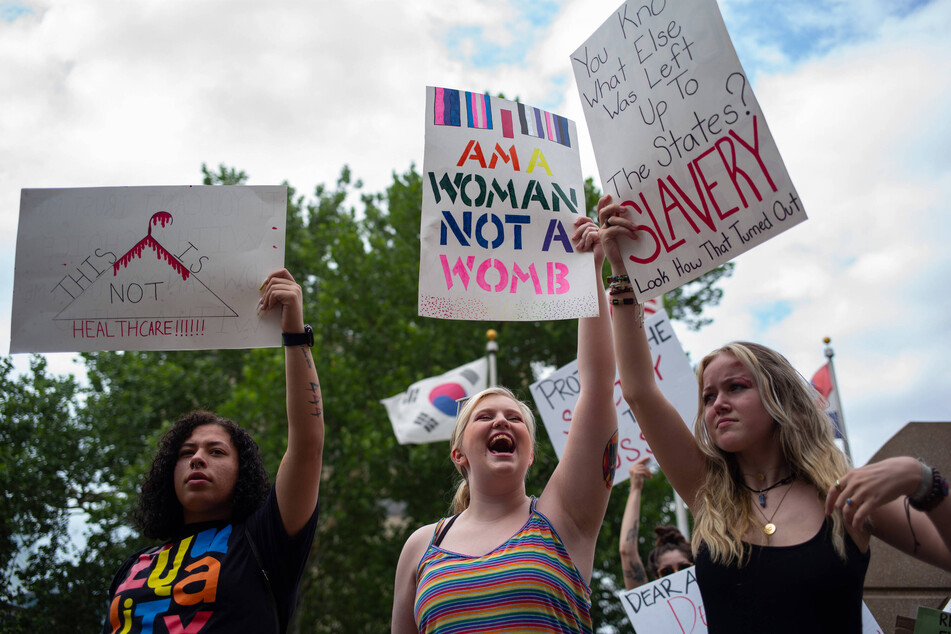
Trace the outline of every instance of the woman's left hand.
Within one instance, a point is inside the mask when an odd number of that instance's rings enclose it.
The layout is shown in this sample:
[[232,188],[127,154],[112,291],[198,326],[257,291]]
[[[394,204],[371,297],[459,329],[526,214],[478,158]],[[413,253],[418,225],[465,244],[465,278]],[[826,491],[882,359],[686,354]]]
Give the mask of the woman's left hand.
[[582,252],[591,251],[594,253],[596,262],[603,262],[604,255],[600,239],[599,228],[593,219],[586,216],[579,215],[574,222],[575,231],[572,236],[572,242],[577,250]]
[[837,480],[827,493],[826,514],[831,514],[835,508],[840,510],[847,524],[856,530],[862,530],[865,521],[875,509],[903,495],[909,495],[915,492],[920,483],[922,471],[918,461],[910,457],[895,457],[853,469]]
[[282,306],[281,319],[282,332],[299,333],[304,331],[302,289],[287,269],[281,269],[270,274],[262,287],[263,293],[259,305],[259,311],[264,312],[278,306]]

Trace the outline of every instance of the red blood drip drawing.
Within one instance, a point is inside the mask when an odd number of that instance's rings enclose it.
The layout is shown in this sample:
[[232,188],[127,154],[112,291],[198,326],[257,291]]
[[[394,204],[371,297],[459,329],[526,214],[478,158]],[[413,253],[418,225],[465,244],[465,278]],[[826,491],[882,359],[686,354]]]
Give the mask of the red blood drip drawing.
[[146,246],[154,251],[158,259],[163,259],[182,277],[183,281],[188,279],[190,272],[184,265],[151,236],[152,226],[161,224],[163,228],[167,225],[172,223],[172,217],[170,213],[162,211],[154,214],[149,221],[147,235],[116,261],[113,265],[114,276],[118,274],[120,267],[128,267],[130,262],[137,258],[141,259]]

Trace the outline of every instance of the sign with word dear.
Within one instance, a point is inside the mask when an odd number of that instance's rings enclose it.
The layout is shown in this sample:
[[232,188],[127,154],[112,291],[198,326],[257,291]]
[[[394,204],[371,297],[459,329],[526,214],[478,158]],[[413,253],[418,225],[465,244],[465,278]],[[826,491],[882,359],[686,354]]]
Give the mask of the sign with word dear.
[[594,316],[599,313],[593,255],[576,252],[570,240],[578,214],[586,213],[576,125],[564,117],[533,107],[484,94],[428,86],[427,92],[418,311],[421,316],[470,320],[546,320]]
[[[697,410],[698,392],[696,377],[664,309],[659,309],[644,322],[654,362],[655,379],[667,399],[672,402],[688,426],[692,427]],[[580,392],[577,361],[572,361],[545,378],[532,384],[530,390],[547,432],[559,459],[563,454],[572,417]],[[628,467],[643,455],[652,453],[630,408],[621,396],[620,379],[615,380],[615,403],[617,409],[619,446],[614,485],[629,479]]]
[[761,110],[735,52],[715,0],[676,2],[672,0],[635,0],[624,3],[570,56],[604,191],[627,208],[628,217],[639,227],[638,240],[623,240],[622,249],[639,298],[650,298],[681,286],[806,219],[804,208],[787,172]]
[[[691,567],[661,578],[650,583],[619,593],[619,598],[632,625],[637,632],[648,632],[658,634],[704,634],[708,632],[706,613],[697,581],[695,568]],[[882,631],[867,606],[862,603],[862,634],[882,634]]]
[[37,352],[243,348],[281,345],[279,309],[257,315],[261,286],[269,273],[283,266],[287,187],[214,186],[186,187],[22,189],[17,241],[10,352]]

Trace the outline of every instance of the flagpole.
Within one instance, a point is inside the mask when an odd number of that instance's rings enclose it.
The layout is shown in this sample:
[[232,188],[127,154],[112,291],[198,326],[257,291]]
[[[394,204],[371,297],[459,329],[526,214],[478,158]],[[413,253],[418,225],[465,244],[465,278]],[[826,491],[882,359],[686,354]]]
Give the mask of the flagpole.
[[824,353],[828,360],[830,379],[838,401],[839,415],[839,420],[845,452],[850,463],[854,465],[844,419],[844,410],[842,394],[838,387],[833,360],[834,352],[831,346],[831,340],[828,336],[822,339],[825,344]]
[[488,387],[493,387],[497,385],[497,375],[496,354],[498,350],[498,345],[496,341],[497,333],[494,329],[489,329],[486,333],[487,340],[486,347],[486,351],[488,363]]

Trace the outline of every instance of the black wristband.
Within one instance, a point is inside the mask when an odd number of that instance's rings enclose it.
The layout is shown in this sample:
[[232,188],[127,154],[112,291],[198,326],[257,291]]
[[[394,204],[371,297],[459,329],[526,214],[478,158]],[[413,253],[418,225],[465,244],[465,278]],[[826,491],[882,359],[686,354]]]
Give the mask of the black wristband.
[[313,347],[314,343],[314,336],[312,327],[308,324],[304,326],[304,332],[300,333],[282,333],[282,340],[283,346],[304,346]]

